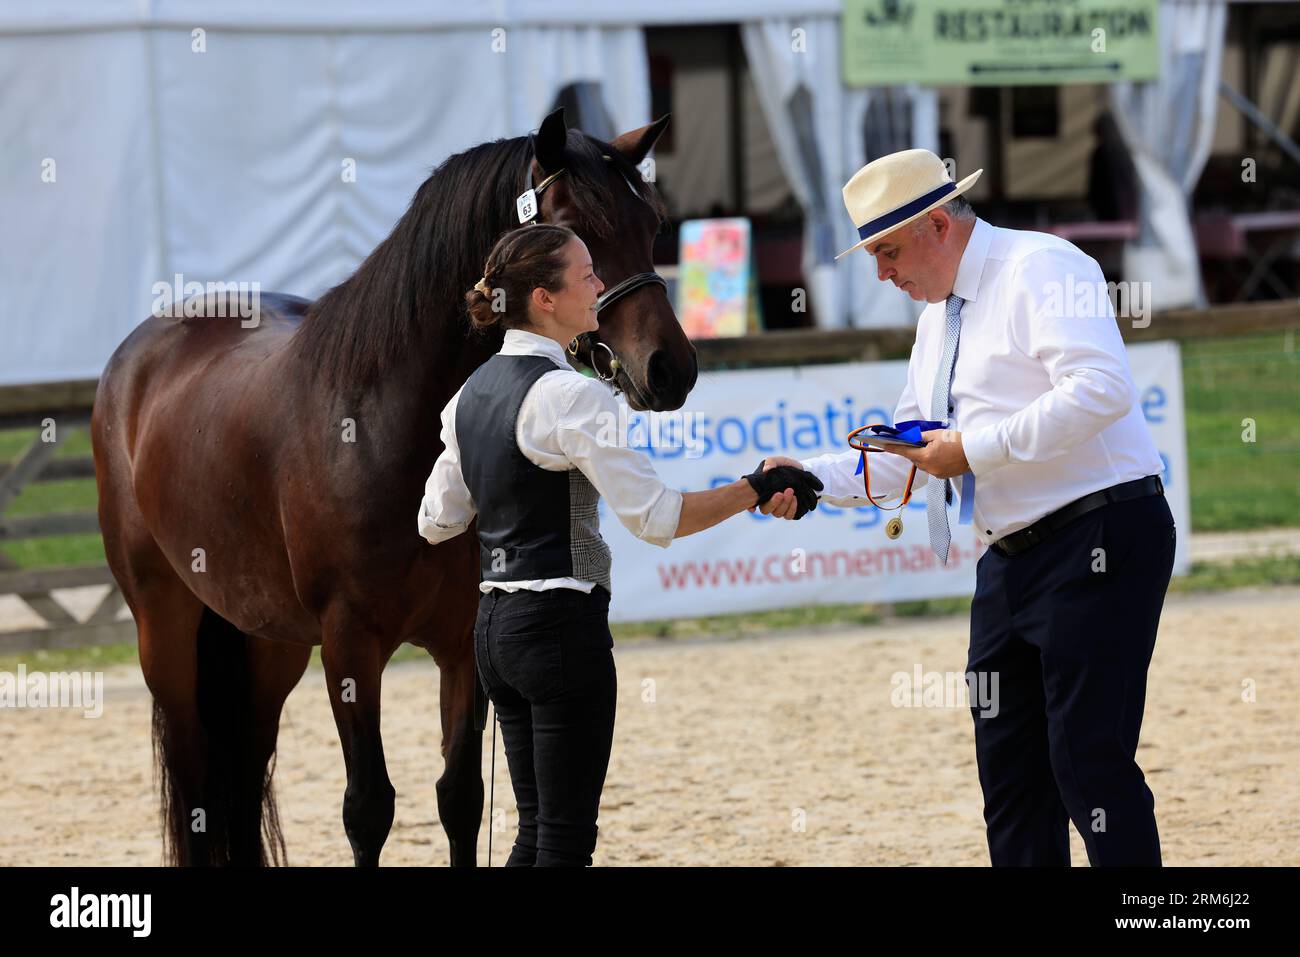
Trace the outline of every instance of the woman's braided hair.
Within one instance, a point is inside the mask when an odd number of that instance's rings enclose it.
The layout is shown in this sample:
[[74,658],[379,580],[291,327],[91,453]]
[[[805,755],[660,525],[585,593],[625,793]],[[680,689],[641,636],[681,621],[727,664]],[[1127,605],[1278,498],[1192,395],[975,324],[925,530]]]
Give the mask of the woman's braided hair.
[[533,290],[539,286],[553,292],[563,289],[567,261],[564,255],[564,247],[577,236],[567,227],[550,224],[531,224],[507,232],[497,242],[488,257],[483,276],[464,297],[472,328],[482,333],[497,327],[514,328],[528,325],[528,304]]

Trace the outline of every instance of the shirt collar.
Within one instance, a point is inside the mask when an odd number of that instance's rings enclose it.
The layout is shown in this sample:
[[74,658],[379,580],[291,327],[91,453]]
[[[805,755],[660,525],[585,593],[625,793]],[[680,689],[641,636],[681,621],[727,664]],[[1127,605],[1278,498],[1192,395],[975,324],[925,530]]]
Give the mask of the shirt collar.
[[968,302],[976,300],[984,266],[992,237],[992,227],[982,219],[977,218],[961,258],[954,282],[953,293]]
[[521,329],[511,328],[506,331],[500,355],[536,355],[545,356],[566,367],[569,365],[563,347],[551,338]]

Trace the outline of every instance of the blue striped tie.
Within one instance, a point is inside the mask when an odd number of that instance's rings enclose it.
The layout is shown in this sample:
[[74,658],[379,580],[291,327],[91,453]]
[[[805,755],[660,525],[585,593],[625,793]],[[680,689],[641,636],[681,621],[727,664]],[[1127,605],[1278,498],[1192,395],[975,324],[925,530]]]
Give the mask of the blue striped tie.
[[[950,422],[950,388],[958,346],[960,329],[960,313],[964,300],[955,294],[947,299],[942,357],[934,381],[930,414],[931,420]],[[951,486],[948,480],[939,481],[932,478],[927,482],[927,516],[931,546],[941,564],[946,566],[951,542],[951,536],[945,504],[951,499]]]

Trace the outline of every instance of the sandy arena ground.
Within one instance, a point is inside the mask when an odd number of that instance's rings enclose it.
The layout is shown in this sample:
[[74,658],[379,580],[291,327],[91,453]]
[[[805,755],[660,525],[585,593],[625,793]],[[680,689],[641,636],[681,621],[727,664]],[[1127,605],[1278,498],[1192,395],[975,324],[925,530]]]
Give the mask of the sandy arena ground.
[[[968,622],[954,618],[736,640],[625,643],[616,650],[620,682],[615,745],[601,811],[597,865],[983,865],[987,863],[969,712],[964,708],[891,707],[891,677],[895,672],[964,670]],[[1289,694],[1300,686],[1300,588],[1171,598],[1153,662],[1139,759],[1154,793],[1167,865],[1300,865],[1300,719]],[[155,864],[160,860],[155,797],[151,782],[148,694],[137,671],[123,667],[107,674],[105,712],[98,720],[59,710],[0,710],[0,747],[7,779],[0,789],[0,864]],[[339,816],[345,775],[320,669],[311,669],[286,706],[276,779],[291,864],[344,866],[352,861]],[[385,674],[384,730],[390,774],[398,794],[395,826],[383,854],[386,865],[445,865],[448,851],[436,814],[434,782],[440,771],[436,670],[423,662],[395,665]],[[514,810],[503,759],[497,759],[496,795],[512,830]],[[494,864],[504,861],[510,829],[494,837]],[[1255,682],[1257,701],[1242,702],[1242,681]],[[1073,834],[1075,864],[1087,864],[1081,841]],[[480,839],[480,863],[486,859],[486,828]]]

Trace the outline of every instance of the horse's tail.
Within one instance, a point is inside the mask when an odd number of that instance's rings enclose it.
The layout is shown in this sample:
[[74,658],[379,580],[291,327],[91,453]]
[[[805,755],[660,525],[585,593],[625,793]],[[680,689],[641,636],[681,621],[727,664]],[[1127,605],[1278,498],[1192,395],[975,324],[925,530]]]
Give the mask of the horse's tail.
[[205,605],[198,628],[196,699],[202,744],[201,765],[202,794],[200,807],[187,807],[177,776],[168,759],[169,718],[155,697],[153,713],[154,762],[160,791],[165,861],[178,864],[186,847],[197,850],[199,859],[188,863],[216,865],[253,865],[282,864],[285,860],[285,847],[273,791],[274,754],[258,734],[249,643],[254,640]]

